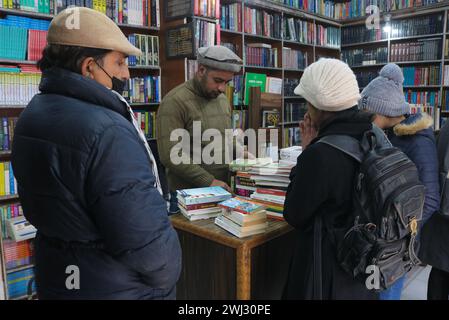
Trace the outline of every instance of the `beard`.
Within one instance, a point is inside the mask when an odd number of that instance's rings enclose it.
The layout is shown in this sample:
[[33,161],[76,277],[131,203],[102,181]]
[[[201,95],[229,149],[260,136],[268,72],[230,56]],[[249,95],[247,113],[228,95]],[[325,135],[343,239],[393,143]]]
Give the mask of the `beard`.
[[214,90],[208,90],[207,87],[207,74],[200,78],[200,83],[203,94],[207,99],[216,99],[221,93],[220,91]]

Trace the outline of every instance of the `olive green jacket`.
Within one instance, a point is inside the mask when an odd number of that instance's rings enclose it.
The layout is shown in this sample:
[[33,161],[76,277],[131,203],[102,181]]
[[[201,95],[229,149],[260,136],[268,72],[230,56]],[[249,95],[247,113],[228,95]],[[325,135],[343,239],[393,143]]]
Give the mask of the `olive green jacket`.
[[[229,183],[229,167],[225,163],[225,129],[231,129],[231,109],[226,96],[222,94],[215,99],[206,99],[202,93],[201,86],[195,78],[178,86],[169,92],[162,101],[157,114],[156,133],[159,156],[166,169],[167,180],[171,191],[188,188],[206,187],[212,183],[214,178]],[[220,156],[222,164],[205,164],[198,151],[193,149],[194,141],[198,145],[201,140],[201,152],[211,141],[204,141],[198,136],[193,135],[193,121],[201,121],[201,135],[208,129],[215,129],[219,131],[222,138],[222,142],[212,155]],[[189,158],[190,164],[175,164],[171,161],[170,154],[174,146],[179,145],[181,140],[169,141],[173,130],[181,128],[187,130],[190,135],[189,141],[190,150],[185,151],[184,157]],[[193,164],[194,160],[201,160],[200,164]]]

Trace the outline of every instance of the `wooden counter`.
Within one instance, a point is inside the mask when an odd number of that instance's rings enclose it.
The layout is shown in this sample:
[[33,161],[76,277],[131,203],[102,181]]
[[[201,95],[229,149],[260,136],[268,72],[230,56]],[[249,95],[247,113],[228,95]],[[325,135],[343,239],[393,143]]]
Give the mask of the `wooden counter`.
[[214,224],[214,219],[190,221],[180,214],[169,217],[178,233],[183,255],[183,264],[181,276],[177,286],[177,299],[280,299],[287,276],[289,264],[295,241],[293,229],[284,221],[268,220],[268,230],[263,234],[242,238],[237,238],[225,230]]

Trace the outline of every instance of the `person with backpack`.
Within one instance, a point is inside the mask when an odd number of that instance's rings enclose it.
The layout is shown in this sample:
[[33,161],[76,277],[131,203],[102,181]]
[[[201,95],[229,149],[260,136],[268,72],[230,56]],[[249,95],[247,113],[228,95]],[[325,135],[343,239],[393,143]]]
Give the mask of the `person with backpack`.
[[449,195],[449,185],[448,181],[449,165],[449,124],[447,121],[439,132],[437,140],[437,150],[439,166],[440,194],[440,210],[433,215],[422,228],[420,245],[419,257],[423,263],[433,266],[429,275],[428,283],[427,296],[427,300],[448,300],[449,296]]
[[[347,220],[352,219],[354,178],[360,164],[343,152],[325,143],[318,143],[322,137],[338,134],[361,140],[365,132],[372,129],[372,115],[358,111],[357,105],[360,95],[356,77],[347,64],[337,59],[322,58],[306,68],[298,86],[295,90],[295,94],[300,95],[306,99],[309,108],[304,120],[300,125],[303,151],[297,160],[297,164],[292,170],[290,176],[291,182],[288,188],[284,209],[285,220],[296,229],[296,243],[283,295],[283,299],[377,299],[378,294],[373,290],[368,290],[365,284],[355,279],[339,265],[333,231],[343,225],[348,225]],[[322,218],[322,228],[318,229],[319,224],[315,223],[318,216]]]
[[[370,82],[363,90],[358,104],[360,109],[368,111],[375,114],[374,123],[380,128],[384,130],[392,144],[404,152],[417,167],[419,175],[419,179],[425,187],[425,197],[421,226],[438,210],[440,202],[439,197],[438,166],[437,152],[434,135],[432,128],[433,122],[432,118],[424,112],[410,114],[410,106],[405,100],[403,90],[404,77],[399,66],[393,63],[389,63],[380,70],[379,76]],[[399,300],[404,283],[405,277],[401,277],[392,287],[380,293],[380,300]]]

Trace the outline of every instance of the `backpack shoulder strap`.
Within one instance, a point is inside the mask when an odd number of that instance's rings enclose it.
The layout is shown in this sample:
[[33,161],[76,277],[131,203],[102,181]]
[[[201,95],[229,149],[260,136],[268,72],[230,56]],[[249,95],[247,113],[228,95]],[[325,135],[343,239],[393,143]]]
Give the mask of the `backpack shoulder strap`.
[[339,150],[348,155],[360,163],[361,163],[364,157],[364,153],[361,147],[360,142],[356,139],[346,135],[329,135],[324,137],[317,141],[318,142],[324,143],[333,147]]

